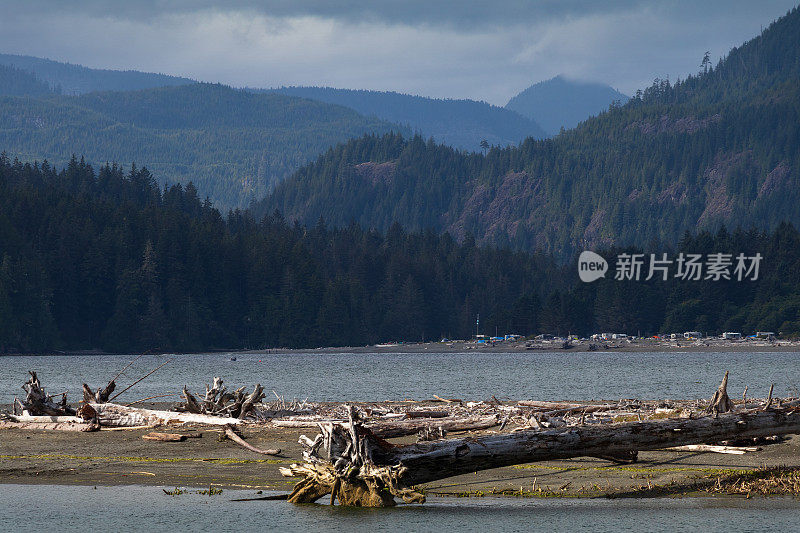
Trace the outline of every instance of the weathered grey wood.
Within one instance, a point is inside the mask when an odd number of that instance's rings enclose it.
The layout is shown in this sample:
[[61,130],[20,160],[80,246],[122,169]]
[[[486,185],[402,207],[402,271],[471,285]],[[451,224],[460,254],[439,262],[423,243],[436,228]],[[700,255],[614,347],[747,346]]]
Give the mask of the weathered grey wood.
[[444,440],[401,446],[391,445],[359,423],[351,407],[349,424],[321,426],[323,433],[314,440],[301,440],[309,449],[304,455],[305,463],[292,465],[281,473],[307,476],[297,486],[288,501],[298,503],[314,501],[325,494],[334,493],[341,502],[347,501],[352,505],[389,505],[378,497],[384,493],[390,493],[410,501],[424,501],[424,497],[413,491],[412,486],[481,470],[547,460],[572,458],[582,456],[621,457],[641,451],[735,439],[800,433],[800,407],[795,403],[779,408],[719,414],[697,418],[622,423],[594,426],[574,426],[543,430],[526,430],[474,438]]
[[185,385],[184,385],[182,393],[186,401],[184,405],[178,406],[180,407],[179,411],[184,411],[189,413],[202,414],[203,412],[203,408],[196,398],[190,393]]
[[687,445],[664,448],[665,451],[669,451],[684,452],[688,451],[693,452],[702,452],[737,455],[742,455],[748,452],[754,452],[762,449],[758,447],[747,447],[731,446],[717,445],[695,444]]
[[238,412],[231,412],[232,416],[240,418],[247,416],[255,404],[259,403],[265,396],[261,384],[256,384],[253,392],[244,399]]
[[345,423],[346,421],[342,420],[320,419],[318,420],[275,420],[271,421],[272,425],[276,427],[295,428],[318,428],[320,424]]
[[224,427],[223,433],[226,437],[249,450],[260,454],[274,456],[280,455],[282,449],[260,449],[246,442],[243,438],[239,436],[231,425],[227,423]]
[[95,422],[90,423],[78,422],[34,422],[22,421],[0,420],[0,429],[46,430],[84,432],[91,432],[99,430],[99,425]]
[[264,397],[263,386],[256,384],[252,393],[248,395],[244,394],[244,386],[230,393],[223,385],[223,380],[218,377],[214,377],[211,385],[206,385],[205,397],[201,401],[189,392],[185,385],[183,391],[184,403],[176,407],[177,411],[190,413],[229,416],[235,418],[244,418],[248,416],[258,418],[258,413],[255,407]]
[[182,442],[186,440],[186,435],[170,433],[151,432],[151,433],[143,435],[142,439],[151,441],[168,442]]
[[33,415],[48,415],[52,416],[63,415],[75,415],[75,410],[67,405],[66,393],[61,394],[61,401],[57,403],[53,400],[52,396],[47,394],[41,385],[35,371],[29,371],[29,379],[22,387],[26,393],[26,398],[20,402],[23,410]]
[[721,383],[711,400],[710,404],[705,412],[712,413],[716,416],[720,413],[725,413],[733,410],[734,404],[730,399],[727,392],[728,375],[728,371],[726,371]]
[[83,401],[86,403],[103,403],[108,402],[110,396],[116,388],[116,383],[112,379],[104,388],[100,389],[93,393],[88,385],[84,382],[82,387],[83,393]]
[[89,404],[97,411],[99,421],[102,426],[122,427],[129,426],[150,426],[174,423],[195,423],[211,425],[239,424],[241,420],[226,417],[189,413],[182,413],[170,411],[143,409],[109,403],[103,404]]
[[[450,432],[467,431],[485,429],[495,426],[499,424],[497,417],[493,415],[479,417],[455,417],[426,419],[418,418],[406,420],[376,421],[365,425],[374,435],[383,438],[393,438],[416,434],[421,431],[441,429]],[[271,423],[277,427],[304,428],[317,428],[321,424],[339,423],[348,424],[342,420],[275,420]]]
[[365,426],[375,435],[382,438],[393,438],[416,434],[421,431],[441,429],[445,431],[452,432],[486,429],[500,424],[495,415],[480,417],[441,418],[433,419],[415,419],[372,423]]
[[382,451],[373,455],[378,464],[401,464],[406,468],[398,479],[409,486],[480,470],[546,460],[571,458],[581,456],[614,455],[633,450],[640,451],[692,444],[699,444],[727,439],[800,433],[800,415],[795,411],[766,411],[723,414],[717,418],[707,417],[696,419],[674,419],[662,421],[621,423],[604,426],[571,427],[541,431],[525,431],[466,440],[460,439],[416,444]]
[[409,419],[414,418],[442,418],[450,416],[451,413],[447,411],[438,411],[418,410],[416,411],[409,411],[402,413],[405,417]]

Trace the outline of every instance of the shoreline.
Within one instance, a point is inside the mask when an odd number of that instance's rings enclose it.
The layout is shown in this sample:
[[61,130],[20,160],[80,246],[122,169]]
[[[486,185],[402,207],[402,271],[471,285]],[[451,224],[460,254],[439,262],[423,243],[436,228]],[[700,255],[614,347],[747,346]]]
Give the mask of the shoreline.
[[[469,352],[486,353],[523,353],[527,352],[570,353],[597,353],[630,352],[659,353],[683,353],[743,352],[762,353],[800,352],[800,341],[780,341],[773,343],[762,341],[728,341],[716,339],[689,342],[657,341],[646,339],[637,341],[577,341],[569,349],[562,348],[562,341],[537,341],[499,342],[494,345],[479,345],[471,341],[397,343],[360,346],[301,348],[227,349],[210,349],[202,351],[180,352],[162,352],[154,351],[150,355],[175,355],[220,354],[241,355],[254,354],[332,353],[341,354],[355,353],[359,354],[370,353],[380,354],[457,353]],[[139,352],[112,352],[97,350],[77,350],[30,354],[0,353],[0,357],[59,356],[89,356],[130,355]],[[597,349],[589,349],[592,344]]]
[[[244,424],[241,430],[246,441],[257,448],[281,448],[278,458],[256,454],[228,440],[220,440],[220,428],[185,424],[162,429],[144,428],[119,430],[107,429],[89,433],[52,431],[33,429],[0,429],[0,484],[115,486],[141,485],[155,487],[239,489],[288,493],[299,480],[280,476],[279,468],[302,460],[302,448],[298,441],[301,434],[314,436],[318,430]],[[739,456],[705,452],[664,450],[640,452],[637,462],[622,464],[594,457],[544,461],[480,471],[425,484],[420,488],[427,495],[454,497],[609,498],[695,497],[728,497],[727,493],[712,493],[718,481],[758,475],[762,468],[784,468],[794,476],[800,475],[800,436],[794,435],[781,442],[758,445],[759,449]],[[151,431],[165,431],[197,437],[178,442],[154,442],[141,438]],[[497,433],[490,429],[458,433],[458,437],[478,437]],[[416,436],[390,439],[393,444],[409,444],[416,441]]]

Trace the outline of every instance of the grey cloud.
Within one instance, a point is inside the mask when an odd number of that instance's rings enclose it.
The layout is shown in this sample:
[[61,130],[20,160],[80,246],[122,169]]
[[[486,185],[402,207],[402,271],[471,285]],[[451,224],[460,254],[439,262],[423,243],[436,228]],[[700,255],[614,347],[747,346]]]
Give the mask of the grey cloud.
[[362,1],[248,1],[212,2],[208,0],[102,2],[98,0],[29,0],[15,7],[3,6],[0,21],[0,52],[26,54],[97,67],[154,71],[243,86],[318,85],[398,91],[436,97],[473,98],[501,105],[530,84],[559,74],[608,84],[629,94],[648,85],[656,77],[682,77],[697,71],[703,52],[710,50],[714,59],[758,33],[759,28],[785,13],[796,0],[709,2],[624,0],[619,2],[526,2],[507,0],[478,2]]
[[[652,2],[645,0],[617,0],[610,2],[591,0],[504,0],[482,1],[458,0],[243,0],[144,0],[134,1],[72,0],[68,2],[61,0],[28,0],[23,4],[10,9],[14,12],[64,13],[129,20],[148,20],[167,15],[184,15],[208,10],[230,12],[250,12],[272,17],[293,17],[312,16],[331,19],[346,23],[378,22],[386,24],[441,26],[463,29],[475,29],[491,26],[520,25],[540,25],[554,20],[630,10]],[[698,5],[683,1],[697,10]],[[738,4],[745,0],[733,0]]]

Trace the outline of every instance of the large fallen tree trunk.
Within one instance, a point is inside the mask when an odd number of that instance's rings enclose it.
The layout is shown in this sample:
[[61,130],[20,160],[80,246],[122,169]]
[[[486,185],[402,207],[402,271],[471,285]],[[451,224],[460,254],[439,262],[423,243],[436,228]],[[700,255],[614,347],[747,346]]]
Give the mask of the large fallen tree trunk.
[[44,415],[40,416],[28,415],[4,415],[0,414],[0,429],[19,429],[50,430],[84,432],[98,431],[100,425],[93,421],[86,423],[81,417],[67,416],[50,416]]
[[[422,418],[413,418],[408,420],[386,421],[371,422],[365,426],[373,435],[383,438],[394,438],[417,434],[421,432],[432,431],[456,432],[486,429],[501,424],[495,415],[487,416],[433,418],[426,419]],[[316,428],[321,425],[342,422],[344,421],[304,419],[305,420],[276,420],[271,423],[276,427],[305,428]]]
[[576,426],[554,429],[521,431],[482,437],[446,440],[397,447],[376,436],[360,424],[354,409],[350,409],[350,423],[323,426],[323,433],[314,440],[300,439],[308,448],[304,455],[305,462],[282,470],[283,475],[302,475],[306,478],[296,486],[288,501],[296,503],[310,503],[329,493],[345,505],[370,506],[394,505],[393,495],[410,502],[423,502],[425,497],[410,488],[415,485],[481,470],[539,461],[587,456],[615,456],[637,451],[721,441],[729,439],[800,433],[800,405],[794,403],[777,408],[720,414],[700,418],[621,423],[596,426]]
[[98,420],[101,426],[126,427],[163,425],[164,424],[194,423],[212,425],[239,424],[241,420],[234,418],[191,413],[182,413],[170,411],[154,410],[129,407],[110,403],[90,404],[96,411]]
[[430,419],[416,418],[408,420],[380,422],[376,422],[366,426],[374,435],[383,438],[392,438],[416,434],[423,431],[439,430],[449,432],[467,431],[485,429],[495,426],[500,423],[495,415],[480,417],[465,417],[459,418],[453,417]]

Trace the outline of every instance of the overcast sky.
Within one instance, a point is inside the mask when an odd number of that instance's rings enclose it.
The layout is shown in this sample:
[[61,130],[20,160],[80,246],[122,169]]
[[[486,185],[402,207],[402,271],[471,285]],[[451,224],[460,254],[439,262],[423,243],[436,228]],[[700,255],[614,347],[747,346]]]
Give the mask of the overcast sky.
[[132,69],[167,73],[239,86],[274,87],[285,85],[317,85],[397,91],[436,97],[470,98],[500,105],[530,84],[559,75],[607,83],[628,95],[650,84],[655,77],[681,78],[697,70],[706,49],[715,61],[731,48],[751,38],[796,4],[797,0],[681,0],[639,1],[497,0],[473,1],[399,0],[345,1],[327,0],[175,0],[18,0],[0,0],[0,52],[31,55],[99,68]]

